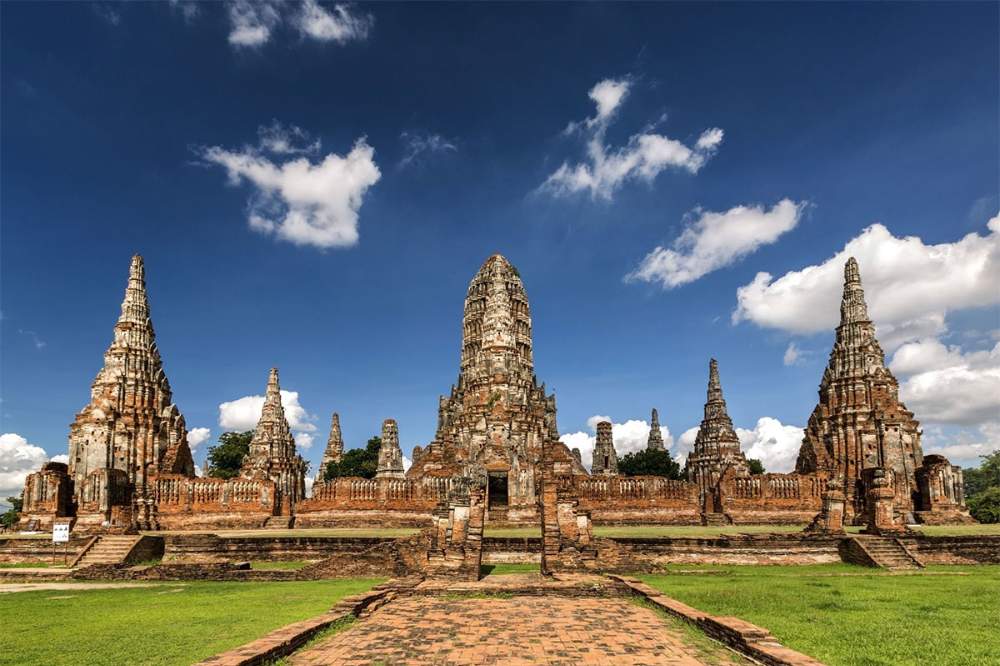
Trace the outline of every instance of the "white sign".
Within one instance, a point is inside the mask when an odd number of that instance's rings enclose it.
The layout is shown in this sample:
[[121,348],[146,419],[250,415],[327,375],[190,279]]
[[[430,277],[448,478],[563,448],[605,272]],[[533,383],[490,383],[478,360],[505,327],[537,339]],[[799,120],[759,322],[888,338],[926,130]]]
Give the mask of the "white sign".
[[53,543],[68,543],[70,536],[70,528],[69,524],[55,524],[53,526],[52,539]]

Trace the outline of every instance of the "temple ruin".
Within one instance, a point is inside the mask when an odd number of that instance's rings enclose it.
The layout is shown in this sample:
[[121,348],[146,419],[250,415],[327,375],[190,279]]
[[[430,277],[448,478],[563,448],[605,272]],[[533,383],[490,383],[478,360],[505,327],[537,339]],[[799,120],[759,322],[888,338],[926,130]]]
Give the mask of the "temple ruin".
[[[384,421],[376,478],[338,477],[323,482],[326,465],[343,457],[344,444],[336,412],[311,497],[305,498],[306,462],[299,456],[282,406],[277,368],[271,370],[262,413],[239,475],[232,479],[196,477],[182,417],[174,405],[150,323],[142,258],[133,257],[121,315],[88,403],[70,428],[68,465],[52,462],[26,478],[22,521],[49,529],[54,522],[74,522],[77,530],[216,529],[225,527],[436,526],[441,532],[432,551],[444,569],[475,556],[482,524],[544,524],[548,562],[555,568],[592,561],[591,524],[809,523],[819,531],[835,532],[848,522],[891,533],[914,521],[929,523],[968,521],[961,470],[941,456],[922,456],[918,423],[898,399],[898,383],[886,367],[866,306],[856,260],[847,261],[840,325],[819,392],[819,403],[809,420],[795,472],[751,475],[724,400],[717,362],[711,359],[704,417],[686,466],[687,480],[620,475],[611,422],[599,423],[591,470],[559,440],[555,398],[534,375],[530,309],[521,276],[504,256],[492,255],[473,277],[465,297],[458,378],[448,394],[439,398],[436,435],[428,445],[414,447],[412,465],[405,472],[396,421]],[[653,409],[647,449],[665,449],[657,412]]]

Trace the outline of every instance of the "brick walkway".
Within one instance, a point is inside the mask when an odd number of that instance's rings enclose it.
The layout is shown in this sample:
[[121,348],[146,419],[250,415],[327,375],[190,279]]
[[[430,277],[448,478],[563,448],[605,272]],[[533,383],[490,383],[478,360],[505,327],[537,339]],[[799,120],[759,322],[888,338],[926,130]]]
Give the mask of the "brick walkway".
[[[695,665],[706,663],[686,638],[657,613],[620,598],[577,598],[562,596],[516,596],[507,598],[417,596],[397,599],[354,626],[293,655],[287,661],[293,665],[348,664],[650,664]],[[741,658],[719,648],[709,648],[710,663],[745,664]]]

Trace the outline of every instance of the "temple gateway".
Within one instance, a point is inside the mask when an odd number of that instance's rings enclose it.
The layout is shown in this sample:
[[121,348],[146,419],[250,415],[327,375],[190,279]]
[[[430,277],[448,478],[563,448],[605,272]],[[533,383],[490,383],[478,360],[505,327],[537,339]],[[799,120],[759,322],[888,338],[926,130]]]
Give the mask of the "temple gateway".
[[[819,389],[819,401],[809,420],[794,473],[751,474],[726,408],[718,363],[710,360],[704,414],[683,481],[653,476],[621,476],[610,423],[600,422],[589,472],[579,454],[559,441],[555,398],[534,375],[531,314],[525,287],[517,270],[501,254],[489,257],[472,279],[465,297],[458,378],[447,394],[439,398],[436,436],[424,447],[414,447],[412,467],[404,471],[396,420],[384,421],[376,478],[323,478],[322,469],[344,455],[339,414],[333,413],[328,443],[309,498],[305,492],[306,463],[299,455],[281,403],[278,370],[270,370],[262,413],[240,473],[233,480],[196,476],[183,417],[175,405],[152,328],[142,257],[133,256],[120,316],[88,402],[69,428],[69,463],[49,462],[26,479],[21,525],[44,529],[65,521],[79,531],[348,526],[420,526],[441,523],[440,507],[459,496],[482,502],[483,520],[494,525],[545,523],[545,511],[600,524],[830,523],[832,517],[889,531],[914,523],[968,522],[961,470],[939,455],[922,456],[918,421],[898,399],[898,382],[886,366],[865,301],[859,266],[852,257],[846,264],[840,326]],[[663,449],[657,411],[653,409],[648,448]]]

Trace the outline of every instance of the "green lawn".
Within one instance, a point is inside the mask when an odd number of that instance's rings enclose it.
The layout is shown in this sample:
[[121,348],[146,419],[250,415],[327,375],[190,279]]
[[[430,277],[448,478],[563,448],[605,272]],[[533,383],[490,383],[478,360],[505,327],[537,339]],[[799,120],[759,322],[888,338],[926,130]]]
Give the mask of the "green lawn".
[[645,582],[694,607],[716,615],[734,615],[769,629],[783,643],[833,666],[920,665],[982,665],[999,663],[1000,641],[1000,566],[930,567],[921,573],[896,575],[844,564],[797,566],[723,566],[671,565],[669,574],[640,576]]
[[298,582],[255,583],[237,582],[195,582],[157,585],[153,587],[109,590],[68,590],[28,592],[0,595],[0,664],[189,664],[257,638],[278,627],[323,613],[341,598],[371,588],[380,579],[345,579]]

